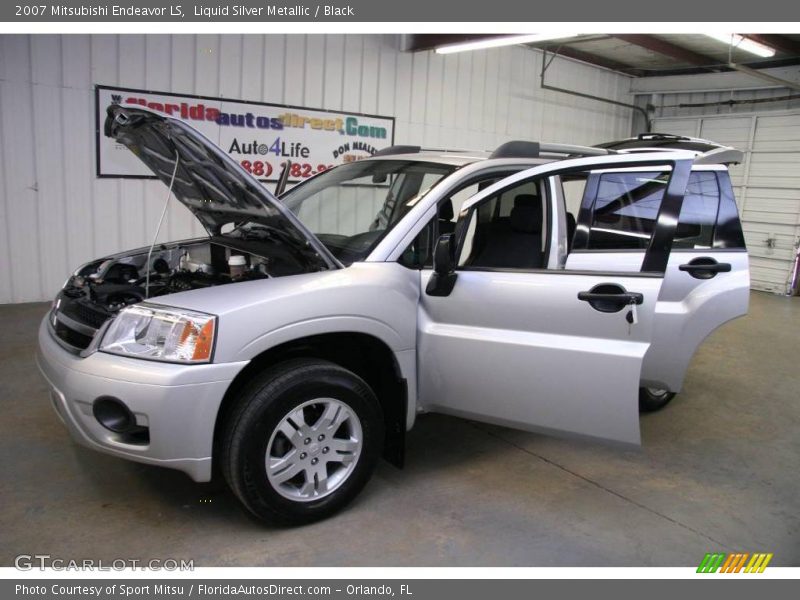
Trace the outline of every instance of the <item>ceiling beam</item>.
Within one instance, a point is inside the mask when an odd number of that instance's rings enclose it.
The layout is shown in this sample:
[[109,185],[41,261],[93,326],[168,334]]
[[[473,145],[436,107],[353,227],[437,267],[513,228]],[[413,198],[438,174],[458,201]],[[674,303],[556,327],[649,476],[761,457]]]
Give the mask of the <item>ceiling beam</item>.
[[[736,90],[749,90],[781,87],[777,84],[769,85],[761,83],[744,73],[735,71],[730,72],[710,73],[687,75],[675,75],[656,77],[642,77],[631,80],[630,92],[636,94],[694,92],[712,92]],[[765,69],[761,72],[796,83],[800,83],[800,66]]]
[[615,37],[621,40],[682,62],[697,66],[705,67],[712,69],[719,64],[719,60],[696,52],[650,35],[638,34],[615,34]]
[[800,43],[792,39],[782,35],[776,34],[749,34],[740,34],[740,35],[771,47],[783,53],[789,54],[800,57]]
[[641,71],[629,64],[624,63],[581,50],[579,50],[571,46],[565,46],[547,45],[546,50],[552,53],[556,53],[560,56],[576,60],[618,72],[636,76],[640,75]]
[[[401,50],[407,52],[414,52],[431,50],[443,45],[467,42],[490,38],[505,37],[500,35],[450,34],[408,34],[402,36]],[[541,44],[529,44],[530,47],[541,49],[546,48],[551,52],[557,51],[558,55],[608,69],[632,75],[640,75],[640,71],[631,65],[583,51],[570,46],[553,44],[548,41]],[[570,43],[579,41],[580,39],[570,40]]]
[[800,91],[800,84],[786,79],[777,77],[768,73],[739,64],[731,63],[728,65],[734,69],[747,74],[752,77],[766,81],[774,85],[776,85],[797,91]]

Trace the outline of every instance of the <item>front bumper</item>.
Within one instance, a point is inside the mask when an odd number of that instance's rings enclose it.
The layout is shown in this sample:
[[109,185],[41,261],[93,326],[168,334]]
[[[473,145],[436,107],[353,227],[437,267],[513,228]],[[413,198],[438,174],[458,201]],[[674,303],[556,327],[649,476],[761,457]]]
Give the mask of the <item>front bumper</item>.
[[[248,362],[195,365],[169,364],[130,358],[96,352],[84,358],[69,352],[54,339],[47,317],[40,324],[37,363],[51,390],[51,398],[54,408],[75,441],[89,448],[130,460],[182,470],[197,482],[210,481],[214,427],[220,403],[231,382]],[[124,402],[134,415],[137,425],[149,428],[149,440],[144,443],[131,443],[122,436],[103,427],[93,416],[93,401],[100,396],[112,396]]]

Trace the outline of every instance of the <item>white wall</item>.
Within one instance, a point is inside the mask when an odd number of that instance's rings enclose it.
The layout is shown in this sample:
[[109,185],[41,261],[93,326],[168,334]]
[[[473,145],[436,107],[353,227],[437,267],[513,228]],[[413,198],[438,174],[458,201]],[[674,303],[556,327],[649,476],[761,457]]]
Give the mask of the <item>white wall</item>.
[[731,178],[738,205],[750,260],[751,285],[753,289],[769,291],[781,294],[790,293],[794,273],[797,249],[800,244],[800,173],[796,167],[800,162],[800,109],[788,111],[765,111],[749,113],[720,114],[656,118],[653,122],[655,131],[702,137],[738,148],[744,152],[742,164],[730,166]]
[[[0,303],[46,300],[52,297],[72,269],[91,258],[150,243],[166,191],[160,183],[151,181],[95,179],[94,84],[104,84],[396,116],[396,143],[417,143],[433,147],[489,149],[512,138],[589,144],[627,136],[630,129],[630,110],[537,88],[541,56],[536,50],[514,47],[444,56],[427,53],[400,53],[398,36],[314,35],[205,35],[1,36],[0,41]],[[629,102],[628,81],[624,76],[559,58],[548,71],[548,83]],[[203,233],[188,212],[175,202],[163,231],[163,239],[177,239]]]
[[[699,92],[690,92],[658,94],[653,103],[655,108],[655,118],[670,117],[721,115],[760,112],[769,112],[800,108],[800,96],[797,92],[784,88],[767,88],[742,90]],[[717,103],[731,101],[729,100],[749,101],[745,103],[730,105]],[[794,99],[766,102],[766,100],[785,97],[794,95]],[[690,104],[696,106],[680,106]],[[748,102],[753,100],[758,100],[758,102]]]

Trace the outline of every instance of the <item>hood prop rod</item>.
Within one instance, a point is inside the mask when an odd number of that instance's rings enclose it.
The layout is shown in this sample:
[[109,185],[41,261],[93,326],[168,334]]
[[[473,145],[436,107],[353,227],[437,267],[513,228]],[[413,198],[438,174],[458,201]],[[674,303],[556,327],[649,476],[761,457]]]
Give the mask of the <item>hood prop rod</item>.
[[281,173],[276,184],[275,192],[275,196],[278,197],[284,192],[288,182],[290,171],[292,164],[291,160],[287,160]]
[[146,271],[145,294],[145,299],[149,298],[150,273],[151,269],[151,256],[167,211],[171,196],[179,162],[179,154],[176,150],[175,160],[175,164],[168,189],[168,193],[162,211],[153,240],[149,248],[147,256]]

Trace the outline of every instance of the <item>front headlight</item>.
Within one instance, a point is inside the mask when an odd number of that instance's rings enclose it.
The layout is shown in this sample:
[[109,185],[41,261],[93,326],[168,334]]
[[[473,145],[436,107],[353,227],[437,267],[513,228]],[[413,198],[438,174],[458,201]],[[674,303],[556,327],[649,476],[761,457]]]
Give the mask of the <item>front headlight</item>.
[[185,310],[138,304],[121,310],[108,329],[104,336],[99,349],[104,352],[133,357],[184,363],[202,363],[210,361],[214,344],[216,316]]

